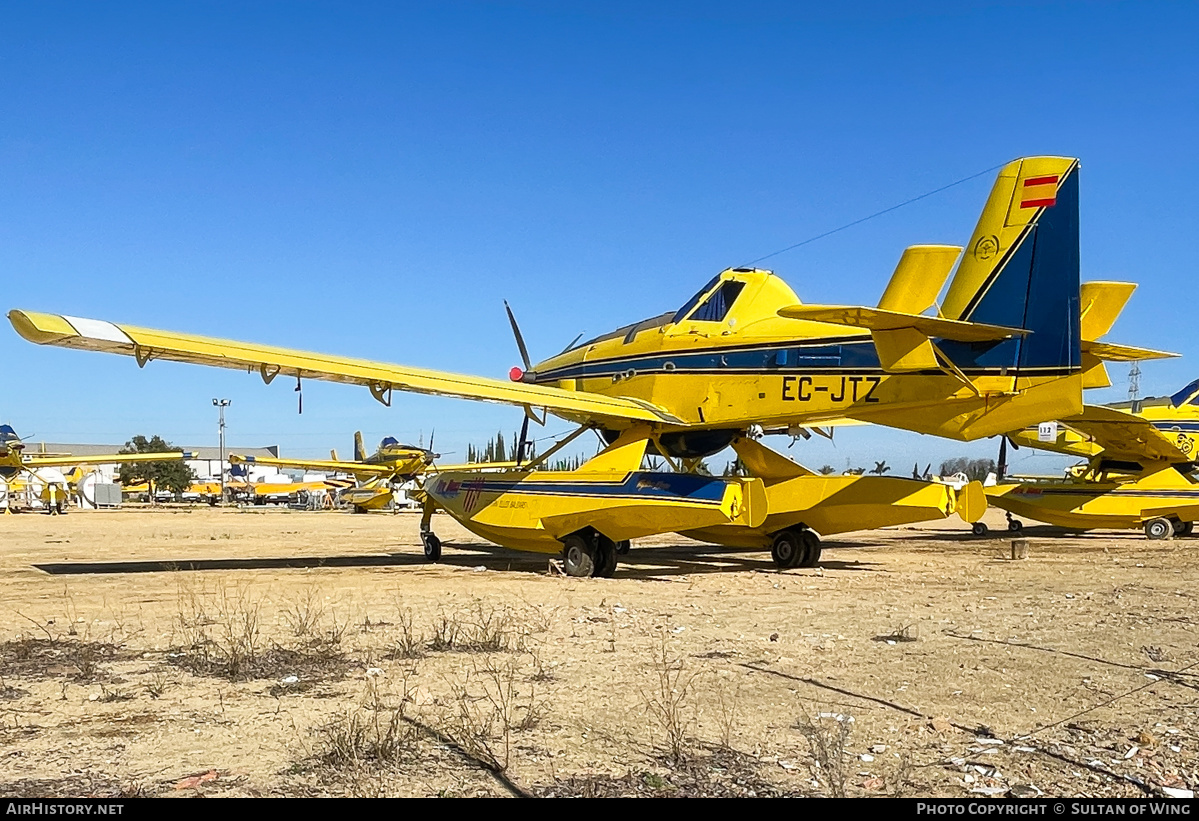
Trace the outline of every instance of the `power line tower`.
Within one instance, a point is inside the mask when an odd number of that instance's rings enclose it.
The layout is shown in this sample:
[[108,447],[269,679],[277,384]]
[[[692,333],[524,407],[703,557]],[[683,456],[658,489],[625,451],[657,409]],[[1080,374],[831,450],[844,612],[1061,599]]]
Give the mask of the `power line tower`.
[[1139,366],[1139,361],[1134,360],[1131,364],[1128,376],[1128,395],[1131,406],[1132,413],[1139,413],[1140,409],[1140,384],[1141,370]]

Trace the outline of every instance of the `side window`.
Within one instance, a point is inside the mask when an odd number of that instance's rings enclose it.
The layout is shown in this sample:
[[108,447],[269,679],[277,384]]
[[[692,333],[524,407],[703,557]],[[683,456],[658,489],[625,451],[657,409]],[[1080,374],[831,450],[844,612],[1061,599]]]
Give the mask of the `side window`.
[[727,281],[704,301],[691,317],[692,320],[718,322],[723,321],[732,305],[743,289],[745,284],[737,281]]

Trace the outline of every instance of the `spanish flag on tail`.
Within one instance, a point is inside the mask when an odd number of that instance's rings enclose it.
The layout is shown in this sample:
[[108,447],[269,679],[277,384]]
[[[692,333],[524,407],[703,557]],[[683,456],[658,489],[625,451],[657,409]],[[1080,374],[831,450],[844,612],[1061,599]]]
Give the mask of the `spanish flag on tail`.
[[1030,208],[1051,207],[1056,204],[1057,192],[1060,177],[1056,175],[1029,177],[1023,181],[1020,195],[1020,208]]

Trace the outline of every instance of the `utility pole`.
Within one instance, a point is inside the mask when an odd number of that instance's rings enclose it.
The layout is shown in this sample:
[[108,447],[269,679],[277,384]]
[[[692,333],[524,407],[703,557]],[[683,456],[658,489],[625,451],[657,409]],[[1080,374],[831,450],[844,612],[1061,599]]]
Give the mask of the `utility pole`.
[[225,450],[225,419],[224,414],[225,408],[231,404],[231,400],[214,398],[212,401],[213,405],[219,408],[219,437],[220,459],[220,482],[221,490],[220,501],[223,503],[226,497],[225,474],[225,465],[226,461]]

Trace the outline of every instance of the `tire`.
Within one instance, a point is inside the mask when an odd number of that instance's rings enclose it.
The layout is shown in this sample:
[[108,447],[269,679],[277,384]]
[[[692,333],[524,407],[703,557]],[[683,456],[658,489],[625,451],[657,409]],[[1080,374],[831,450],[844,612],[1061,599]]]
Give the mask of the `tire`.
[[779,569],[785,569],[798,566],[805,558],[807,551],[806,547],[798,532],[791,530],[783,530],[775,535],[771,549],[772,558]]
[[1144,523],[1144,531],[1147,539],[1154,540],[1160,540],[1165,539],[1172,535],[1174,530],[1173,524],[1170,520],[1163,518],[1155,518]]
[[813,568],[818,566],[820,562],[822,550],[819,538],[813,531],[805,529],[800,532],[800,538],[804,548],[803,556],[798,566],[809,568]]
[[1194,530],[1194,522],[1176,522],[1174,525],[1174,536],[1186,537],[1191,536]]
[[594,576],[597,564],[597,553],[595,547],[590,538],[586,538],[578,534],[572,534],[563,539],[563,566],[567,575],[581,578]]
[[972,533],[976,536],[985,536],[988,534],[989,530],[988,526],[981,522],[977,522],[972,525]]
[[434,534],[430,532],[422,534],[422,539],[424,554],[427,560],[431,562],[436,562],[440,560],[442,551],[442,545],[440,539]]
[[601,535],[596,538],[596,565],[593,576],[603,578],[611,578],[615,573],[618,563],[617,544]]
[[1023,529],[1023,525],[1022,521],[1013,518],[1008,521],[1007,528],[1008,531],[1014,533],[1020,533]]
[[631,542],[627,538],[626,540],[622,540],[615,543],[615,550],[618,555],[629,555],[631,548]]

